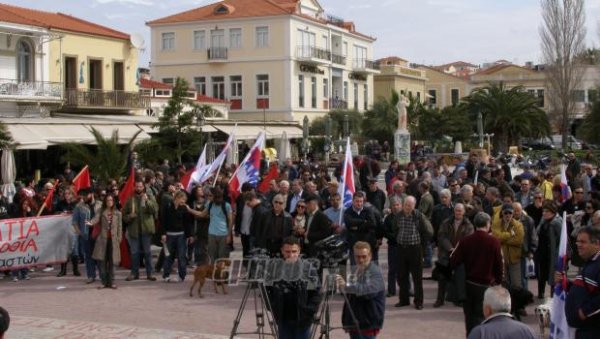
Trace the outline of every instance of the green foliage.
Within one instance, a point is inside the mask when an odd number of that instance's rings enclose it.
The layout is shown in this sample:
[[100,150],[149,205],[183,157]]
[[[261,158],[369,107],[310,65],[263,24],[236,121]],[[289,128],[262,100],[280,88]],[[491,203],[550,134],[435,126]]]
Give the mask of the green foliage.
[[397,128],[397,118],[398,114],[396,106],[399,101],[399,94],[393,89],[389,100],[382,97],[378,98],[370,110],[366,111],[362,123],[363,135],[369,139],[375,139],[382,143],[386,141],[393,145],[394,133]]
[[189,85],[185,79],[177,78],[172,91],[172,95],[164,112],[155,126],[160,130],[156,137],[156,144],[151,145],[152,150],[158,148],[157,152],[165,155],[165,159],[176,160],[180,163],[185,155],[192,157],[196,157],[202,147],[202,136],[196,123],[201,119],[208,117],[220,116],[220,113],[216,111],[207,105],[197,105],[194,100],[189,98]]
[[11,135],[7,127],[4,123],[0,123],[0,149],[7,149],[12,147],[13,145],[13,140]]
[[68,161],[76,165],[88,165],[92,170],[92,175],[98,177],[101,183],[105,184],[110,178],[118,178],[125,174],[128,161],[129,150],[133,148],[134,141],[141,132],[141,130],[137,132],[127,144],[123,145],[119,144],[118,129],[113,130],[111,137],[106,139],[103,136],[99,131],[92,127],[91,130],[97,145],[96,147],[89,146],[76,143],[65,143],[61,145],[67,150],[67,155],[63,157],[63,161]]
[[495,150],[507,152],[509,146],[518,144],[521,137],[539,138],[550,134],[550,126],[546,114],[538,105],[538,99],[524,90],[522,86],[507,88],[503,82],[489,84],[484,87],[475,89],[470,95],[463,99],[468,106],[469,114],[469,119],[476,127],[478,111],[483,114],[484,132],[494,134],[493,142]]
[[[343,137],[344,116],[348,114],[349,128],[350,134],[357,135],[361,133],[361,125],[363,118],[362,114],[355,110],[336,110],[328,112],[328,115],[332,121],[331,129],[332,135],[332,140],[337,140]],[[312,121],[309,128],[310,135],[320,135],[324,136],[326,133],[326,117],[319,117]]]
[[581,135],[585,141],[596,144],[600,143],[600,99],[596,97],[596,100],[592,104],[590,112],[586,115],[582,124],[580,130]]

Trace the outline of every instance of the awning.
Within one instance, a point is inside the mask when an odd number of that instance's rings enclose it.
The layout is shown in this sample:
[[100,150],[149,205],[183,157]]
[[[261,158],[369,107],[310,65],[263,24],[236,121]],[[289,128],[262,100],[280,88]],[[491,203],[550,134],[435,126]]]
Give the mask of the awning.
[[[160,132],[158,127],[154,127],[151,125],[146,125],[138,124],[138,127],[141,129],[146,133],[153,134],[151,133],[156,133]],[[210,125],[203,125],[202,128],[202,132],[205,133],[210,133],[217,132],[218,130],[212,126]],[[197,127],[192,127],[195,128],[199,128]]]
[[92,127],[99,131],[105,139],[112,137],[112,134],[115,129],[118,131],[118,140],[119,144],[127,144],[133,138],[136,133],[141,132],[135,139],[135,143],[146,140],[148,140],[152,137],[135,125],[87,125],[91,132]]
[[229,135],[235,128],[235,136],[237,140],[247,140],[256,139],[259,133],[263,131],[263,127],[255,126],[240,126],[238,125],[236,130],[235,125],[225,125],[213,124],[212,126],[221,131]]
[[285,131],[287,134],[288,139],[295,138],[301,138],[303,135],[303,130],[298,126],[267,126],[266,131],[267,129],[267,139],[279,139],[282,137],[282,133]]
[[39,149],[45,150],[48,146],[48,142],[42,137],[33,130],[28,128],[28,125],[18,125],[6,124],[7,128],[10,133],[15,144],[16,150]]
[[81,124],[64,125],[52,124],[47,125],[29,125],[28,128],[34,129],[36,133],[42,136],[50,144],[58,144],[71,142],[76,143],[91,144],[95,144],[95,139],[89,129],[85,126]]

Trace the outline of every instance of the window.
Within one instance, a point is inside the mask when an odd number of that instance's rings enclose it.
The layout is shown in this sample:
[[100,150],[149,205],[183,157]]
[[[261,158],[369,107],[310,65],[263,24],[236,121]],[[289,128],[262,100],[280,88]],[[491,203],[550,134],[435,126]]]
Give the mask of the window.
[[354,55],[353,55],[355,67],[360,68],[366,68],[367,54],[367,48],[355,45],[353,51]]
[[430,90],[428,91],[429,97],[429,105],[435,106],[437,102],[437,97],[436,90]]
[[29,82],[33,81],[33,67],[34,51],[31,44],[27,40],[21,39],[17,45],[17,78],[18,82]]
[[230,76],[231,92],[231,98],[235,98],[238,99],[242,97],[242,76]]
[[173,85],[174,83],[174,79],[172,78],[162,78],[162,82],[165,84]]
[[342,55],[345,57],[349,56],[348,55],[348,44],[345,40],[343,43]]
[[238,49],[242,47],[242,32],[241,28],[233,28],[229,30],[230,36],[229,46],[233,49]]
[[459,101],[459,90],[457,89],[451,89],[451,102],[453,106],[458,105]]
[[155,92],[155,96],[159,96],[166,97],[171,96],[171,90],[161,89],[156,89]]
[[312,51],[316,44],[316,35],[313,33],[301,30],[298,30],[297,38],[298,52],[298,57],[312,57]]
[[212,49],[216,49],[225,48],[225,34],[224,30],[220,29],[216,29],[218,30],[211,30],[211,44],[210,48]]
[[369,99],[368,90],[368,86],[366,83],[364,86],[364,106],[363,108],[365,111],[368,110],[368,97]]
[[256,27],[256,47],[261,48],[263,48],[268,47],[269,43],[269,28],[266,26],[258,26],[260,27]]
[[593,89],[589,89],[588,92],[588,101],[589,103],[593,103],[598,100],[598,90]]
[[221,76],[211,77],[212,87],[212,97],[215,98],[223,100],[225,99],[225,88],[224,77]]
[[583,90],[573,90],[573,97],[575,102],[584,102],[585,100],[585,91]]
[[203,77],[194,77],[194,86],[197,92],[202,95],[206,95],[206,77],[202,76]]
[[322,48],[326,50],[329,50],[329,40],[327,35],[323,35],[322,38]]
[[165,32],[167,33],[162,33],[161,38],[161,50],[166,51],[171,51],[175,49],[175,33],[173,32]]
[[325,78],[323,80],[323,96],[324,98],[328,98],[329,96],[329,87],[328,80],[329,79]]
[[316,77],[312,77],[311,80],[311,106],[312,108],[316,108],[317,106],[317,79]]
[[194,31],[193,34],[193,39],[194,37],[193,44],[193,49],[196,50],[202,50],[206,49],[206,34],[204,30],[199,30],[201,31]]
[[141,88],[140,90],[140,94],[143,96],[151,96],[152,94],[152,90],[150,89],[145,88]]
[[357,110],[358,110],[358,84],[356,83],[354,83],[354,109]]
[[544,91],[543,89],[539,89],[537,90],[538,106],[540,107],[544,107],[545,103],[545,98]]
[[270,76],[262,74],[264,75],[257,75],[257,93],[258,97],[264,98],[269,96],[269,77]]
[[298,89],[299,97],[298,95],[299,103],[299,107],[303,108],[304,106],[304,77],[303,75],[299,75],[298,78]]
[[343,100],[347,101],[348,99],[348,83],[349,82],[345,81],[343,83]]

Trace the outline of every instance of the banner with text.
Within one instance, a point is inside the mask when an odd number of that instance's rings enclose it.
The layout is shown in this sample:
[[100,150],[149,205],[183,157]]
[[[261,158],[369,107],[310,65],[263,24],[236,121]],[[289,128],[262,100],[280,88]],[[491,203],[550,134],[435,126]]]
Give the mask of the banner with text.
[[70,235],[72,231],[71,220],[71,215],[58,215],[52,216],[0,220],[0,271],[18,269],[38,265],[52,264],[66,261],[71,248],[71,239]]

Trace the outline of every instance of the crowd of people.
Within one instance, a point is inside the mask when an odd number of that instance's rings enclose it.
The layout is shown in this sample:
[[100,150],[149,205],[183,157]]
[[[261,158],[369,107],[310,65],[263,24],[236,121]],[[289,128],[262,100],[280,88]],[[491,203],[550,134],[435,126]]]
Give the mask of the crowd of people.
[[[508,288],[528,289],[528,278],[537,277],[537,298],[551,297],[563,212],[567,214],[572,264],[578,267],[595,266],[596,276],[583,277],[598,284],[598,253],[581,257],[578,250],[581,230],[600,229],[600,173],[570,154],[566,172],[570,190],[563,189],[559,170],[537,171],[525,168],[522,173],[512,177],[510,165],[491,158],[485,162],[475,153],[465,159],[449,166],[438,159],[418,160],[402,166],[394,160],[383,174],[385,184],[383,190],[378,179],[382,171],[379,161],[368,157],[355,157],[354,164],[356,190],[349,208],[344,208],[338,189],[341,178],[341,164],[331,173],[327,167],[315,163],[296,166],[289,158],[278,169],[279,176],[259,187],[246,183],[241,186],[241,194],[231,194],[228,185],[233,170],[225,167],[210,184],[194,186],[188,194],[180,181],[186,171],[183,167],[171,168],[167,164],[155,169],[143,169],[137,160],[131,163],[136,167],[135,195],[126,201],[118,201],[119,184],[114,179],[91,190],[79,190],[76,197],[70,183],[72,173],[60,176],[53,202],[42,214],[72,212],[73,220],[71,259],[73,274],[80,275],[79,264],[85,262],[87,283],[94,283],[99,275],[103,288],[116,288],[113,269],[123,258],[123,237],[127,240],[131,263],[127,281],[140,279],[139,271],[143,264],[148,281],[156,281],[155,272],[161,272],[164,282],[185,281],[187,265],[198,265],[229,257],[235,235],[240,237],[244,256],[249,256],[255,248],[262,249],[273,257],[281,255],[282,249],[297,244],[286,239],[292,237],[297,240],[300,253],[307,258],[318,258],[317,242],[337,233],[348,243],[350,265],[359,265],[355,244],[363,255],[368,250],[369,262],[377,263],[383,240],[387,245],[387,278],[384,295],[389,298],[397,296],[396,308],[412,305],[417,311],[424,308],[423,283],[424,268],[434,268],[433,277],[439,281],[434,308],[443,307],[447,301],[465,310],[467,334],[485,318],[484,302],[489,287],[502,284]],[[0,197],[0,218],[34,217],[54,183],[38,184],[31,180],[17,191],[12,204],[8,204],[6,197]],[[586,320],[580,319],[580,327],[598,331],[598,288],[591,282],[595,303],[584,307]],[[384,320],[382,314],[372,322],[358,334],[377,334]],[[18,270],[11,273],[14,280],[28,279],[28,270]],[[155,264],[150,249],[152,243],[163,248]],[[586,231],[590,242],[598,246],[597,231]],[[101,233],[92,238],[92,225],[100,225]],[[67,274],[67,263],[60,267],[59,277]],[[176,279],[171,276],[175,259],[178,263]],[[369,271],[381,270],[369,265]],[[500,299],[503,291],[494,291]]]

